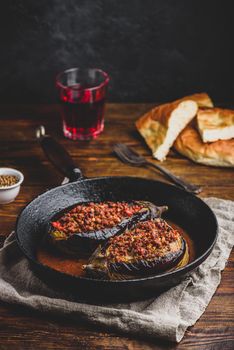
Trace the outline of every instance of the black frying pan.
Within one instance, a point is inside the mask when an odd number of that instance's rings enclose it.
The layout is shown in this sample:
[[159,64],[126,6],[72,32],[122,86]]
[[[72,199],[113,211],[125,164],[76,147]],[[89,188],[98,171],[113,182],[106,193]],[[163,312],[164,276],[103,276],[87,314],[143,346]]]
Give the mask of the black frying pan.
[[[99,300],[114,301],[144,298],[178,284],[187,274],[198,266],[208,257],[211,252],[217,237],[217,221],[212,211],[201,199],[174,186],[157,181],[134,177],[104,177],[85,179],[68,154],[56,141],[49,136],[41,136],[40,142],[49,159],[70,179],[70,183],[52,189],[36,198],[25,207],[19,216],[16,225],[16,236],[20,249],[31,262],[33,267],[43,280],[57,288],[74,292],[78,299],[92,301]],[[59,211],[76,203],[95,201],[105,201],[108,200],[114,201],[121,200],[147,200],[159,205],[166,205],[170,208],[166,217],[184,228],[194,240],[197,251],[197,256],[195,260],[186,266],[173,272],[167,272],[156,276],[124,281],[106,281],[68,275],[54,270],[41,264],[36,257],[36,250],[44,235],[46,225],[52,216]]]

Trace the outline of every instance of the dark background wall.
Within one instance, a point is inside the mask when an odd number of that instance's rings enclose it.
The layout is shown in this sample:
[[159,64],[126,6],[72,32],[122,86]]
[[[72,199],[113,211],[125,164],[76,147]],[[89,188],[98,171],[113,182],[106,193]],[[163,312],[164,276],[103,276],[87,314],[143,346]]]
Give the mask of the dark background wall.
[[93,66],[102,68],[110,74],[111,80],[109,99],[113,101],[129,101],[136,102],[168,100],[198,91],[208,91],[216,101],[234,101],[234,8],[232,0],[213,1],[205,0],[64,0],[8,0],[1,2],[0,23],[0,103],[13,102],[54,102],[56,98],[54,83],[56,73],[66,68],[77,66]]

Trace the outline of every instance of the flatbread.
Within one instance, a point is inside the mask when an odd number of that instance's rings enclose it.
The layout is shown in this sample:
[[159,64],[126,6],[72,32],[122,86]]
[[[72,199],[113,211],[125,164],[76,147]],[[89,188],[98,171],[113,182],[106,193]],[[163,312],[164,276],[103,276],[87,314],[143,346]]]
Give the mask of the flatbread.
[[197,124],[199,132],[202,138],[203,142],[211,142],[219,140],[226,140],[234,138],[234,110],[225,109],[217,108],[210,109],[199,109],[197,116]]
[[234,139],[226,140],[221,140],[210,143],[203,143],[200,135],[196,128],[196,122],[194,119],[180,134],[177,138],[174,144],[174,148],[181,154],[187,157],[195,162],[211,166],[234,167]]
[[164,160],[175,140],[179,134],[189,122],[193,119],[197,112],[199,106],[202,107],[212,107],[213,105],[212,101],[206,93],[199,94],[196,94],[182,98],[171,103],[167,103],[156,107],[141,117],[136,123],[136,127],[145,140],[148,145],[151,149],[154,157],[160,161]]

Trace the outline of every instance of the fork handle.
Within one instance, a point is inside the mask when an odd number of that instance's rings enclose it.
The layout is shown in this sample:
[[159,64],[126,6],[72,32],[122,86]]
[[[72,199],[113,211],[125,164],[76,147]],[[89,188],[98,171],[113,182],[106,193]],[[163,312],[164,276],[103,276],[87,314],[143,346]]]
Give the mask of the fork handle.
[[177,176],[176,176],[167,170],[163,167],[157,164],[147,161],[147,163],[146,164],[150,166],[155,168],[160,171],[164,174],[171,180],[176,184],[178,185],[188,192],[195,193],[197,194],[201,192],[202,190],[203,189],[199,186],[192,184],[191,184]]

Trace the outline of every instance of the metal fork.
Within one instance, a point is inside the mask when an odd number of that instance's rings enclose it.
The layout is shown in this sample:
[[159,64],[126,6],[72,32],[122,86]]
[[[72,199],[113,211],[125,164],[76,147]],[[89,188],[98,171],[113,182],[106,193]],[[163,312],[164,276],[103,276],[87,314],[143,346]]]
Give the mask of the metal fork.
[[163,167],[157,164],[155,164],[145,159],[145,158],[134,151],[129,147],[127,145],[120,143],[118,143],[114,145],[114,151],[118,158],[124,162],[133,166],[138,166],[138,167],[146,165],[146,166],[150,166],[155,168],[164,174],[173,182],[181,187],[188,192],[197,194],[201,192],[202,188],[199,186],[192,184],[191,184],[177,176],[176,176]]

